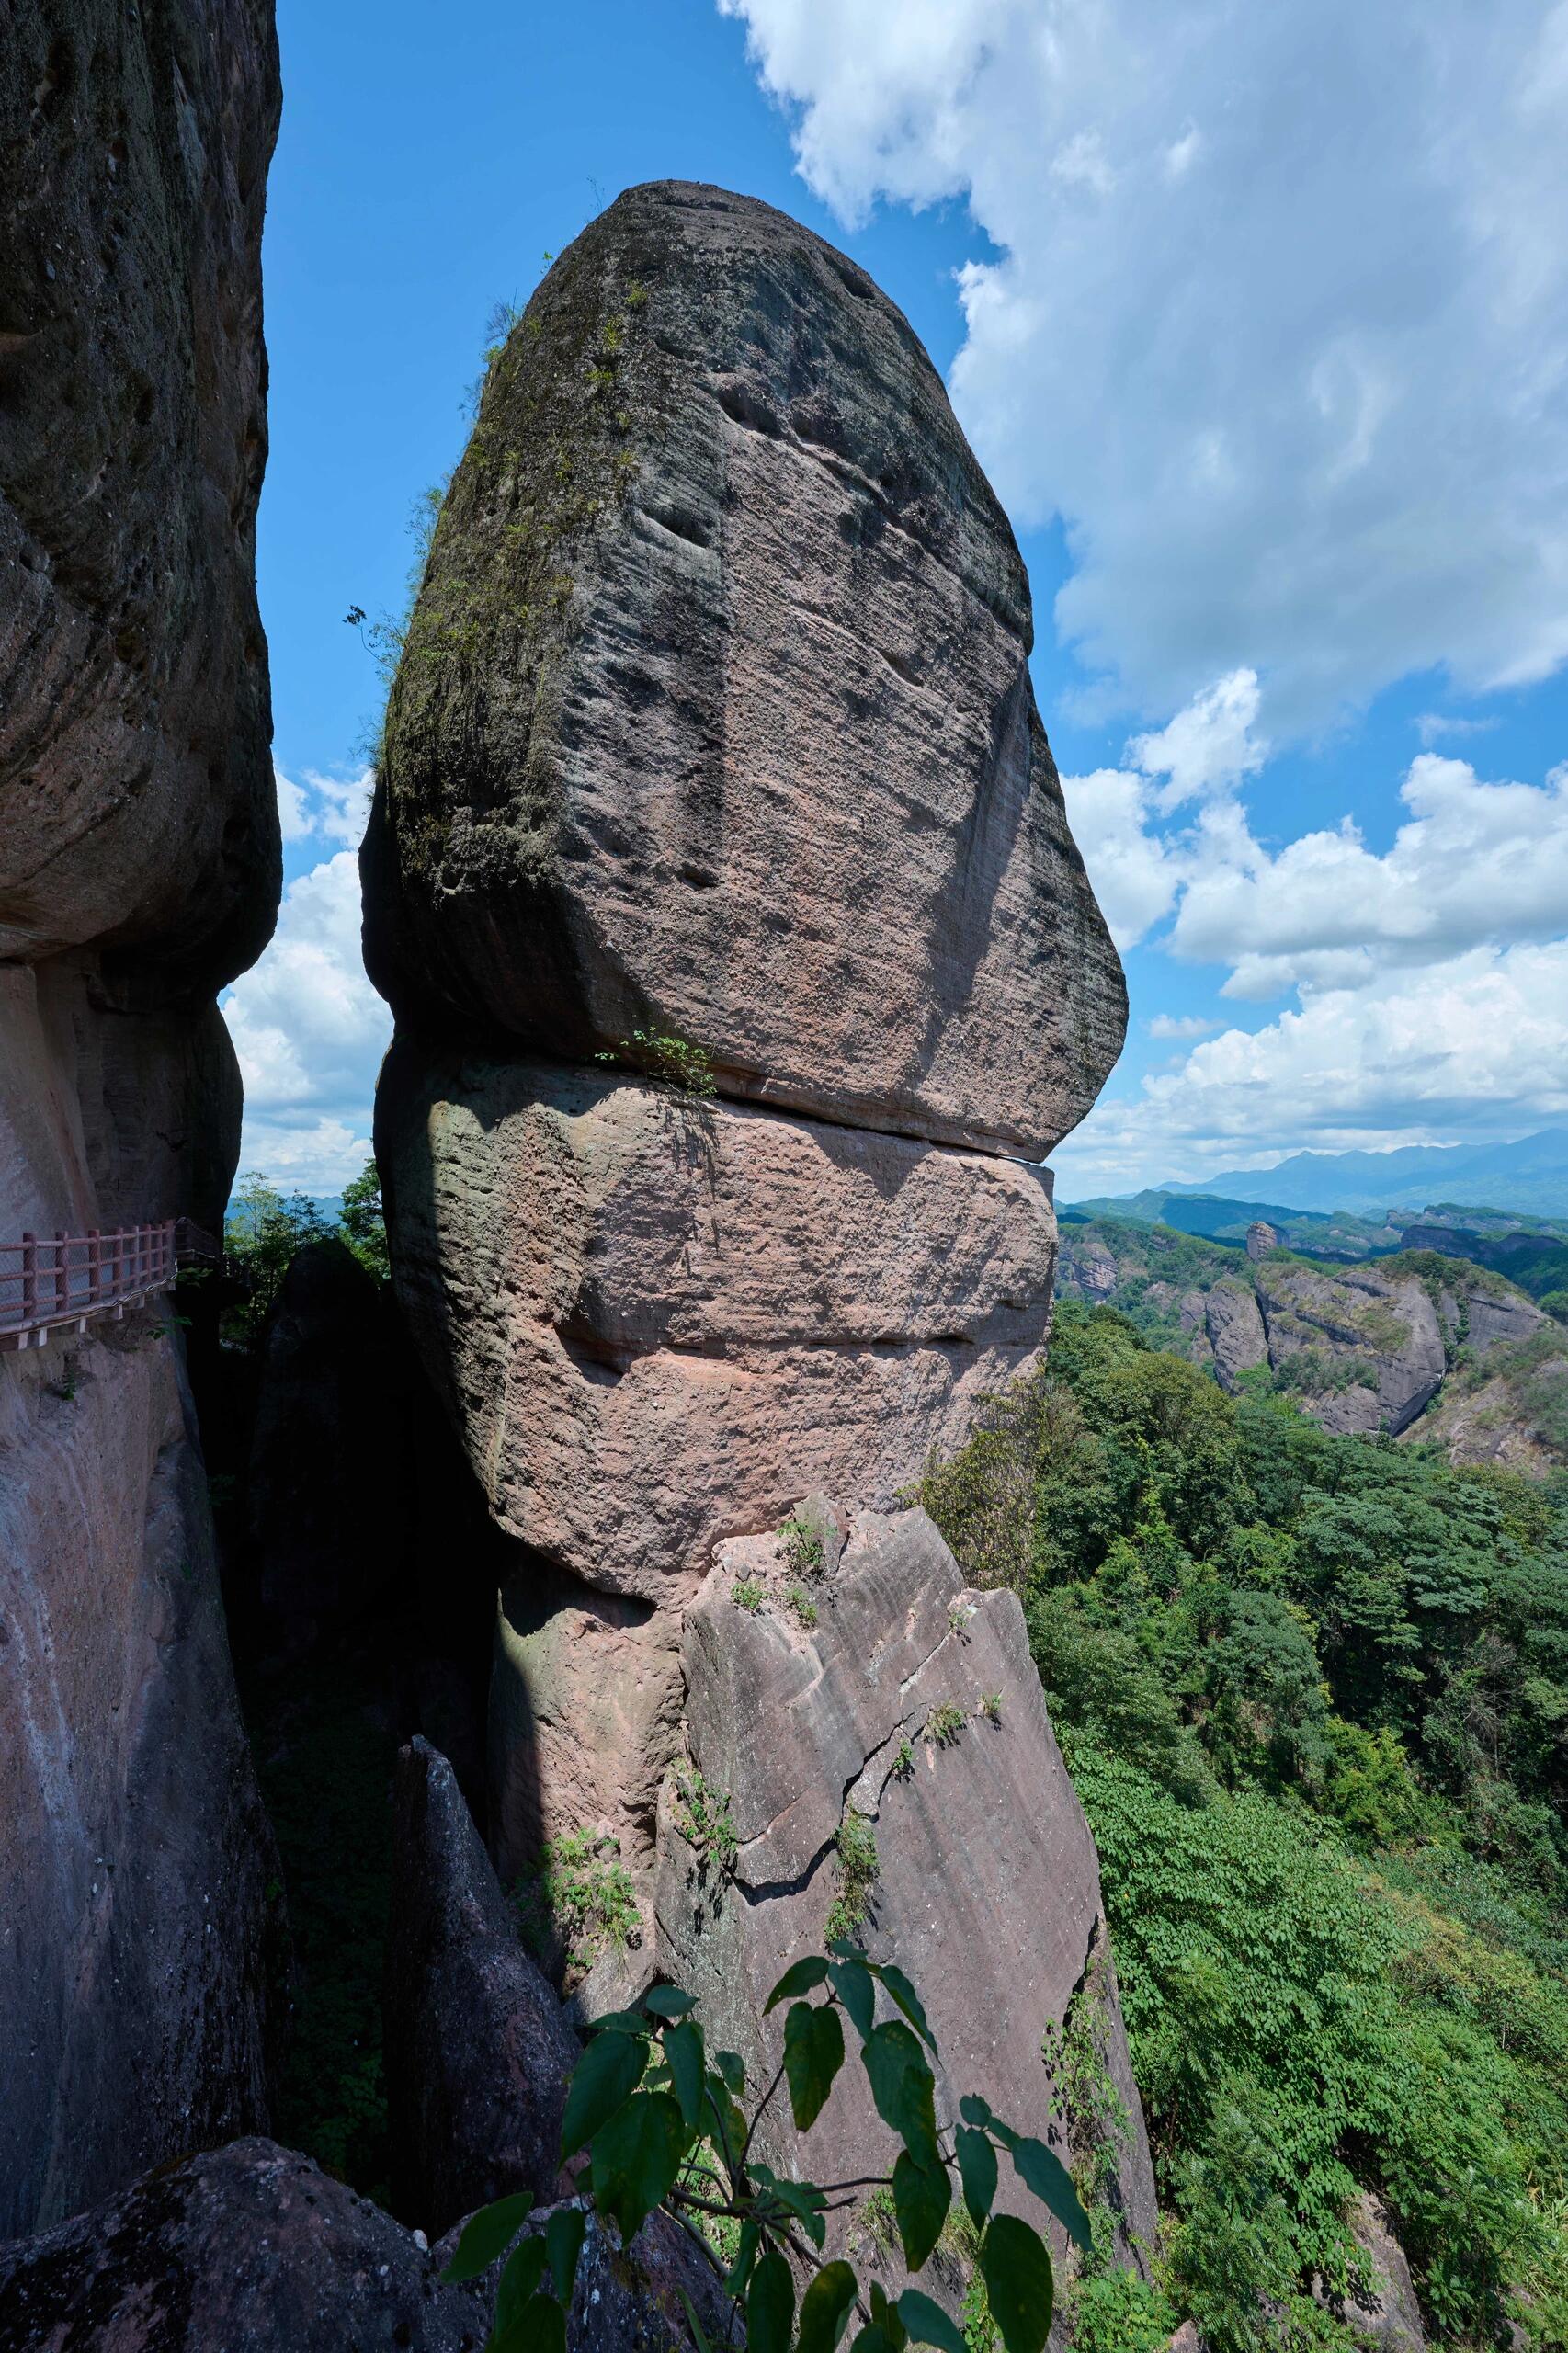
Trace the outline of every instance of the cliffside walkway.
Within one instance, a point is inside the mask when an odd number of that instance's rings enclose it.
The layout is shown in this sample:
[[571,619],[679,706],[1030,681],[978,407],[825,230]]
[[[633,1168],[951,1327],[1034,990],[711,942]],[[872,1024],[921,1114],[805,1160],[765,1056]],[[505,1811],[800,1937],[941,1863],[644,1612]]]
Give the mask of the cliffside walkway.
[[172,1289],[181,1267],[193,1264],[221,1265],[220,1244],[190,1221],[184,1218],[72,1236],[60,1233],[46,1238],[25,1232],[18,1242],[0,1242],[0,1351],[46,1346],[51,1331],[85,1331],[89,1321],[106,1316],[122,1319],[126,1311]]

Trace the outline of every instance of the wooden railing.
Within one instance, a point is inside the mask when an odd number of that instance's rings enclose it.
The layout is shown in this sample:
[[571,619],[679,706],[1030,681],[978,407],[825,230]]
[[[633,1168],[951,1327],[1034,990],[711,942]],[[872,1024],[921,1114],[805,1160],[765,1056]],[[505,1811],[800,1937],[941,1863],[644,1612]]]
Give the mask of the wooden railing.
[[126,1312],[173,1288],[182,1264],[222,1262],[218,1243],[187,1219],[69,1236],[60,1232],[49,1238],[25,1232],[18,1242],[0,1242],[0,1350],[46,1345],[51,1332],[72,1328],[84,1332],[89,1320],[107,1315],[120,1319]]

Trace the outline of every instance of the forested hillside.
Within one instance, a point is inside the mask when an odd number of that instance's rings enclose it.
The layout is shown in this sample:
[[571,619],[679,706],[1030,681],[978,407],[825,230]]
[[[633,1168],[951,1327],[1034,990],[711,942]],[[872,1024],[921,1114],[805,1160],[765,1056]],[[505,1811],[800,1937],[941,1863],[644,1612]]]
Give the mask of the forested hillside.
[[1432,2341],[1451,2347],[1568,2343],[1568,1489],[1487,1466],[1454,1469],[1431,1449],[1323,1430],[1289,1394],[1224,1394],[1209,1373],[1154,1346],[1118,1311],[1061,1302],[1047,1370],[998,1401],[964,1452],[926,1477],[921,1496],[974,1582],[1017,1588],[1054,1722],[1098,1840],[1133,2055],[1159,2168],[1167,2303],[1109,2278],[1086,2289],[1074,2342],[1084,2349],[1153,2347],[1187,2313],[1214,2350],[1356,2343],[1354,2222],[1380,2198],[1407,2254]]
[[[1067,1217],[1062,1222],[1056,1284],[1059,1296],[1117,1307],[1151,1341],[1210,1371],[1224,1390],[1289,1392],[1325,1427],[1441,1444],[1455,1463],[1493,1461],[1544,1478],[1568,1467],[1568,1332],[1552,1243],[1529,1258],[1530,1236],[1509,1235],[1528,1285],[1447,1247],[1414,1246],[1351,1265],[1278,1245],[1274,1228],[1255,1225],[1246,1249],[1156,1223]],[[1445,1241],[1449,1230],[1430,1224],[1413,1231]],[[1483,1251],[1488,1239],[1464,1235]]]

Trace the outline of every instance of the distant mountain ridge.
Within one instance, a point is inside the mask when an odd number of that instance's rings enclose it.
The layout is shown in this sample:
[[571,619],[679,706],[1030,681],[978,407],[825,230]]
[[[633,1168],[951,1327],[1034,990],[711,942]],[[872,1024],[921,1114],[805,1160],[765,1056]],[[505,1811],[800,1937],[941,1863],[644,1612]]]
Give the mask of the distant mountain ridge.
[[1376,1216],[1387,1210],[1460,1204],[1547,1217],[1568,1216],[1568,1130],[1555,1129],[1509,1142],[1470,1146],[1406,1146],[1386,1152],[1300,1153],[1269,1168],[1231,1169],[1192,1182],[1174,1181],[1149,1189],[1149,1194],[1216,1196],[1272,1208]]

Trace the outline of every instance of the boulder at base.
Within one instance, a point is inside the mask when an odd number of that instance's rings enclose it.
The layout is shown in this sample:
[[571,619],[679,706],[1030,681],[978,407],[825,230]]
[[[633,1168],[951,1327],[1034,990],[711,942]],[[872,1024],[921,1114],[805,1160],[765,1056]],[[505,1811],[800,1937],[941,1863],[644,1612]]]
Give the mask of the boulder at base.
[[[436,2248],[298,2154],[255,2137],[159,2168],[109,2201],[38,2237],[0,2247],[0,2353],[476,2353],[489,2334],[499,2268],[470,2284],[448,2285],[441,2277],[460,2236],[456,2229]],[[663,2353],[692,2345],[678,2292],[683,2289],[710,2325],[720,2320],[713,2274],[676,2225],[656,2215],[623,2254],[592,2221],[582,2254],[567,2332],[568,2353]],[[531,2215],[529,2229],[542,2228],[551,2209]]]
[[[1152,2167],[1119,2012],[1092,1837],[1051,1732],[1016,1596],[971,1591],[926,1514],[855,1515],[840,1564],[814,1579],[767,1537],[728,1543],[687,1620],[688,1765],[672,1772],[660,1813],[659,1948],[662,1969],[696,1996],[710,2042],[739,2052],[754,2088],[767,2083],[781,2055],[784,2010],[764,2019],[766,1998],[781,1972],[846,1926],[875,1959],[898,1962],[923,1998],[938,2050],[937,2122],[955,2124],[960,2097],[977,2092],[1006,2123],[1080,2157],[1046,2055],[1067,2028],[1089,2036],[1107,2085],[1116,2151],[1109,2195],[1124,2259],[1142,2264],[1156,2224]],[[826,2181],[887,2174],[898,2144],[872,2110],[861,2070],[852,2061],[803,2143],[770,2108],[757,2140],[778,2168]],[[733,1861],[695,1837],[694,1773],[708,1813],[726,1806],[737,1846]],[[1040,2222],[1041,2211],[1005,2172],[999,2203]],[[805,1595],[817,1622],[805,1625],[791,1587]],[[843,2216],[830,2224],[830,2250],[844,2237]],[[848,1859],[850,1840],[863,1858],[858,1880]]]

